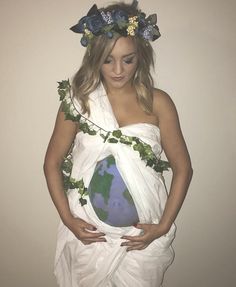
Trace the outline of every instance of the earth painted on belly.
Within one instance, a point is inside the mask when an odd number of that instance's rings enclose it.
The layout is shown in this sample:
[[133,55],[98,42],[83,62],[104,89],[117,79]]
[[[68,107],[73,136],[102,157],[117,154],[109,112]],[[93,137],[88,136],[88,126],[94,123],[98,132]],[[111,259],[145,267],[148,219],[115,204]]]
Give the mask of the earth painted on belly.
[[98,162],[96,168],[88,188],[89,196],[93,207],[95,212],[100,220],[110,225],[119,227],[124,226],[129,226],[134,224],[139,221],[137,211],[132,198],[117,168],[115,160],[113,156],[110,156]]

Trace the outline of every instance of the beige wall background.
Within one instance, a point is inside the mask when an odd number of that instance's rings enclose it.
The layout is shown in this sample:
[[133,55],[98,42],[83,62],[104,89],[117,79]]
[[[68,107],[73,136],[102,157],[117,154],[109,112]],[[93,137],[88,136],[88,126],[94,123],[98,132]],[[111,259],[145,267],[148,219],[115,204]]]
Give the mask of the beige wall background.
[[[235,208],[236,196],[235,183],[236,137],[235,133],[236,115],[235,85],[236,75],[236,59],[235,22],[236,4],[235,0],[169,0],[148,0],[140,2],[140,7],[148,13],[158,12],[158,22],[163,36],[153,44],[157,55],[156,72],[157,85],[171,95],[178,109],[183,130],[192,158],[195,173],[189,193],[177,220],[178,230],[177,237],[174,243],[176,258],[166,275],[164,287],[236,287],[236,253]],[[81,16],[85,15],[95,1],[29,0],[0,0],[0,29],[1,33],[0,56],[0,104],[1,160],[0,255],[0,285],[6,287],[29,287],[56,286],[53,274],[53,265],[58,217],[47,191],[42,169],[44,155],[54,122],[59,103],[56,91],[57,81],[71,77],[80,65],[84,49],[79,45],[80,37],[68,30]],[[97,0],[98,7],[107,4],[104,0]],[[167,182],[171,176],[167,174]]]

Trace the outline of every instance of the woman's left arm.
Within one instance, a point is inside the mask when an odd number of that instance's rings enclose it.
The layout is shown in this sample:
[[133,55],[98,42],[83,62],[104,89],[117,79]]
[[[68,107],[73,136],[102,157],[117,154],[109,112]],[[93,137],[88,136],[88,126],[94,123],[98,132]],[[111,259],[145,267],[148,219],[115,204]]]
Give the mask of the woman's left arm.
[[170,190],[163,214],[159,224],[138,224],[136,227],[143,230],[143,234],[139,236],[124,236],[123,239],[129,240],[122,243],[122,246],[128,246],[127,251],[144,249],[154,240],[167,233],[174,222],[177,216],[185,198],[192,177],[193,171],[191,165],[191,161],[181,130],[178,115],[174,104],[168,94],[160,90],[155,90],[154,95],[153,108],[153,112],[156,116],[158,120],[160,130],[163,149],[170,164],[173,173]]
[[193,171],[191,166],[191,162],[190,158],[182,133],[180,126],[178,115],[174,104],[169,96],[164,92],[159,90],[155,93],[154,102],[154,112],[158,118],[161,135],[162,145],[163,149],[170,164],[173,174],[171,185],[167,202],[161,219],[159,224],[165,232],[169,232],[168,231],[175,220],[181,207],[184,200],[192,177]]

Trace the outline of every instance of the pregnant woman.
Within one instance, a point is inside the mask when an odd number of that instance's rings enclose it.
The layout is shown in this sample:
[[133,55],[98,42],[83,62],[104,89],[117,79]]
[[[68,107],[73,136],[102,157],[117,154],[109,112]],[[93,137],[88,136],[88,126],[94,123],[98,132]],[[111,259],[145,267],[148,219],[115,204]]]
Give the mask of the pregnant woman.
[[[150,70],[153,65],[153,50],[149,42],[156,40],[160,35],[156,22],[156,14],[147,16],[137,8],[137,0],[130,4],[118,3],[98,10],[95,4],[86,15],[71,30],[77,33],[82,33],[81,44],[87,48],[82,64],[71,84],[69,80],[59,82],[58,91],[62,102],[58,113],[54,130],[46,153],[44,169],[50,194],[61,218],[59,229],[55,263],[55,273],[59,286],[64,287],[153,287],[161,286],[164,273],[173,260],[174,255],[171,245],[175,235],[175,227],[174,222],[184,200],[192,175],[190,158],[182,135],[176,110],[172,100],[164,91],[154,88]],[[166,191],[162,173],[170,168],[173,173],[170,191]],[[169,162],[161,160],[162,148]]]

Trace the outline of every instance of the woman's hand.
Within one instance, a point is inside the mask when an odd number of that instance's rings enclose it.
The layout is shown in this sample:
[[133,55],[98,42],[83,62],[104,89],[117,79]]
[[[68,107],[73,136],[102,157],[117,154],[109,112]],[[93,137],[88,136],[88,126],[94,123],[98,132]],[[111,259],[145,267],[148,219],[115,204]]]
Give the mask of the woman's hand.
[[121,246],[128,246],[127,251],[136,250],[141,250],[146,248],[151,242],[167,233],[169,231],[161,225],[159,224],[137,224],[135,227],[139,229],[143,229],[141,235],[135,236],[123,236],[120,238],[128,240],[128,241],[122,243]]
[[82,219],[78,218],[72,218],[74,219],[70,219],[70,222],[66,224],[66,225],[82,243],[86,245],[96,242],[106,242],[106,240],[104,237],[105,234],[100,232],[95,232],[96,230],[96,228],[92,225],[88,223]]

